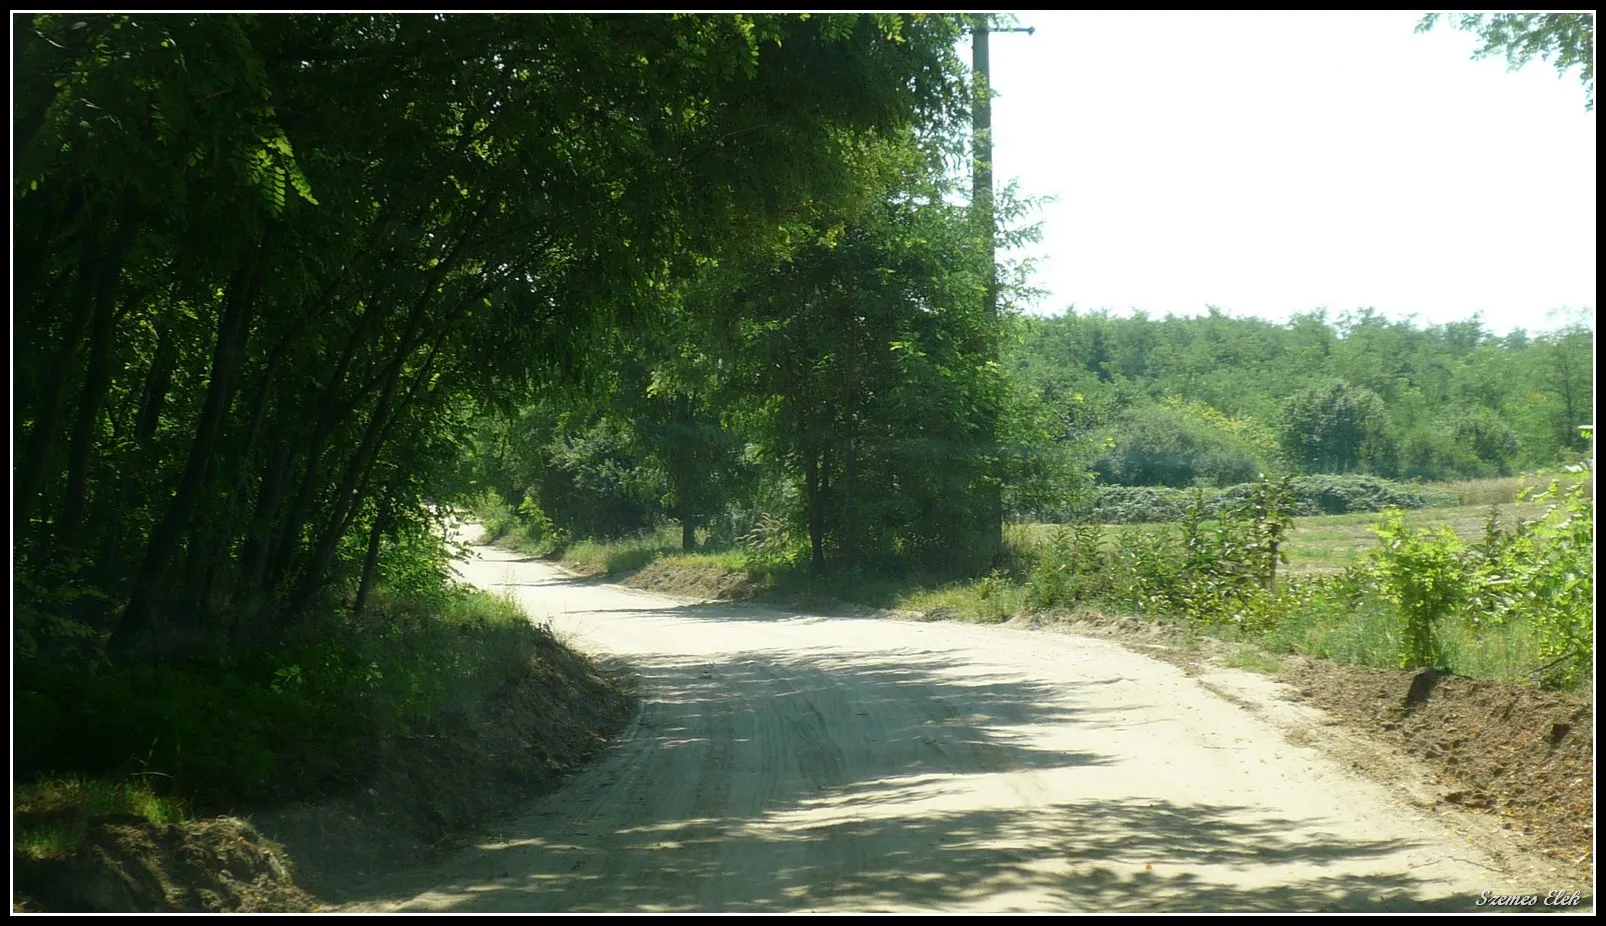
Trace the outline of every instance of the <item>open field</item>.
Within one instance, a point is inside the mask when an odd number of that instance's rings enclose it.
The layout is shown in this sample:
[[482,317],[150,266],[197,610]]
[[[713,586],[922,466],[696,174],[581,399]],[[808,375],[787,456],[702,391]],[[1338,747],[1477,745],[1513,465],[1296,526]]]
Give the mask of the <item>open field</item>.
[[[1305,575],[1336,572],[1356,563],[1378,543],[1371,530],[1384,516],[1376,511],[1359,513],[1296,518],[1286,547],[1289,563],[1283,568],[1288,574]],[[1506,502],[1492,505],[1488,503],[1407,511],[1407,524],[1413,527],[1432,529],[1449,526],[1464,540],[1475,541],[1482,537],[1492,509],[1496,512],[1501,524],[1508,526],[1519,519],[1533,521],[1542,518],[1548,508],[1547,504]],[[1012,527],[1018,542],[1036,543],[1061,526],[1053,524],[1026,524]],[[1108,525],[1104,528],[1107,541],[1129,531],[1144,529],[1147,525]]]

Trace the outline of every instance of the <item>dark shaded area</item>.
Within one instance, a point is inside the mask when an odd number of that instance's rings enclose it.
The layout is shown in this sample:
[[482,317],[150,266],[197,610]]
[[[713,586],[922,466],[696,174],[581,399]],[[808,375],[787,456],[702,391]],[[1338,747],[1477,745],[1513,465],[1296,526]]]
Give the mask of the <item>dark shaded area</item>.
[[1450,674],[1429,668],[1422,670],[1413,677],[1403,700],[1403,706],[1408,711],[1427,702],[1441,679]]

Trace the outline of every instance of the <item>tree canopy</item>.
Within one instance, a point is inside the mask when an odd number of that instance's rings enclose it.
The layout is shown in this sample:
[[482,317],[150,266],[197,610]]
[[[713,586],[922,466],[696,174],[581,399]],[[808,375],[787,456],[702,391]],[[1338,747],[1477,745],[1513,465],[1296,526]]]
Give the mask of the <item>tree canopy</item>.
[[1511,70],[1516,70],[1537,57],[1542,61],[1553,60],[1559,75],[1578,65],[1586,96],[1586,109],[1592,111],[1594,100],[1594,36],[1595,14],[1591,12],[1569,12],[1565,13],[1426,13],[1417,25],[1417,32],[1430,32],[1444,16],[1458,30],[1475,33],[1482,43],[1473,55],[1474,60],[1504,54]]
[[965,77],[953,54],[960,18],[916,15],[209,15],[37,14],[17,22],[15,110],[15,536],[26,611],[53,615],[73,587],[79,616],[126,652],[180,652],[282,631],[377,552],[377,539],[423,517],[478,408],[518,406],[538,386],[595,375],[611,340],[655,317],[698,266],[772,248],[796,219],[859,190],[852,153],[869,138],[951,130],[966,112]]

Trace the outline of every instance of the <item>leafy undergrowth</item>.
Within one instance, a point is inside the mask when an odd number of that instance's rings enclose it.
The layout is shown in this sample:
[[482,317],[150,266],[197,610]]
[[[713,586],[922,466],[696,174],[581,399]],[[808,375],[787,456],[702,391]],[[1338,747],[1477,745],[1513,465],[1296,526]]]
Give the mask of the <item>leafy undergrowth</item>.
[[[132,682],[168,700],[80,718],[82,723],[137,723],[145,729],[107,732],[111,749],[128,736],[208,736],[211,741],[191,742],[184,766],[158,748],[149,749],[134,772],[109,766],[105,748],[96,772],[60,773],[61,763],[93,764],[84,744],[65,752],[42,744],[50,711],[17,718],[34,767],[55,763],[56,772],[39,772],[18,789],[14,818],[15,909],[59,912],[302,911],[357,898],[373,878],[433,859],[484,824],[552,788],[596,753],[629,716],[635,699],[620,673],[604,670],[530,622],[507,602],[471,594],[430,617],[389,602],[384,625],[413,632],[375,642],[356,691],[327,664],[300,659],[269,673],[260,689],[216,669],[137,674],[133,682],[108,668],[90,679],[35,679],[30,704],[67,710],[64,698],[107,707]],[[249,692],[261,714],[232,732],[199,709],[208,693]],[[327,700],[352,715],[349,723],[329,727],[290,727],[283,742],[274,738],[281,722],[299,716],[305,702]],[[195,786],[205,774],[219,776],[205,787]]]

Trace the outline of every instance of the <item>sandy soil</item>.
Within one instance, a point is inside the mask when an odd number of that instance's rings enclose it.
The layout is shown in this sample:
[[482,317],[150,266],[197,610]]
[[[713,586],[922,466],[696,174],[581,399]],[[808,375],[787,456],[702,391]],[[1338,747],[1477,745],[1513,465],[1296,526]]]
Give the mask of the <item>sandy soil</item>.
[[614,751],[491,839],[440,868],[389,886],[389,899],[347,909],[470,911],[998,911],[1475,910],[1486,896],[1544,895],[1556,887],[1531,871],[1519,874],[1391,790],[1359,776],[1233,695],[1255,685],[1214,674],[1206,680],[1099,639],[994,627],[809,616],[748,605],[689,604],[642,592],[585,582],[517,553],[481,547],[461,571],[478,586],[512,593],[533,614],[583,650],[626,658],[642,677],[643,712]]

